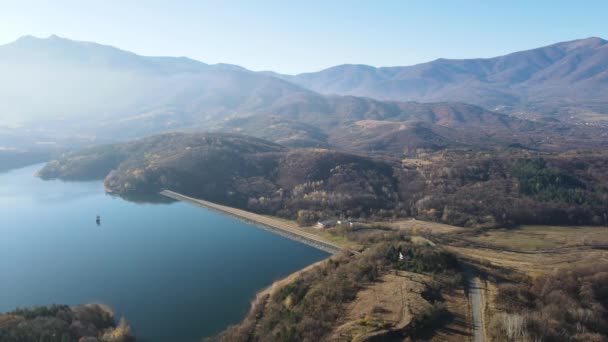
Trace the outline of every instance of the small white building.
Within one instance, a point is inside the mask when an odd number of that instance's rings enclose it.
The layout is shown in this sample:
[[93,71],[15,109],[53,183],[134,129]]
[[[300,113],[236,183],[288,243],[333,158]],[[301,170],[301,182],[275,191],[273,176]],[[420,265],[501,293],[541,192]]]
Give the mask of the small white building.
[[354,222],[349,220],[337,220],[337,224],[340,225],[346,225],[350,227],[353,227],[354,226]]
[[323,221],[318,221],[315,227],[320,229],[324,229],[333,227],[341,221],[331,220],[325,220]]

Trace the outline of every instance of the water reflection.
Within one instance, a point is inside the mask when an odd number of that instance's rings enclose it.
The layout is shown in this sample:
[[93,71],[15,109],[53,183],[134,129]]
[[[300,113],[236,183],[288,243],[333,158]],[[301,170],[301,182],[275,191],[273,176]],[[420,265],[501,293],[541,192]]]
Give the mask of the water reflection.
[[177,202],[177,201],[171,198],[157,194],[150,193],[148,194],[121,194],[119,195],[111,193],[105,193],[109,196],[122,199],[132,203],[139,204],[171,204]]

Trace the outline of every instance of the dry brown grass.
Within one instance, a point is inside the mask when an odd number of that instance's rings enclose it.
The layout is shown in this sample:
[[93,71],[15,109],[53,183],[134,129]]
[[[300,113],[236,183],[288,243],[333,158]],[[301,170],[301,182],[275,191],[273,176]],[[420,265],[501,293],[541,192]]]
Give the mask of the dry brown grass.
[[468,299],[463,289],[458,289],[451,293],[444,293],[443,296],[446,304],[446,308],[451,316],[449,323],[436,330],[430,340],[435,342],[449,342],[472,341],[471,331],[470,329],[471,313]]
[[483,330],[486,334],[485,338],[489,341],[488,332],[487,327],[493,316],[499,313],[500,311],[496,304],[495,299],[498,292],[497,284],[489,281],[484,281],[483,300],[483,315],[484,327],[487,328]]
[[402,271],[396,274],[392,273],[385,274],[379,281],[369,285],[366,289],[359,292],[355,300],[349,304],[343,319],[335,329],[328,340],[337,341],[361,341],[372,335],[386,332],[390,329],[402,329],[409,325],[415,315],[431,305],[420,296],[426,284],[431,280],[431,276]]
[[488,322],[491,322],[493,317],[501,312],[496,303],[497,288],[498,282],[502,279],[517,281],[528,277],[535,278],[541,275],[555,272],[559,269],[587,265],[591,262],[596,263],[608,263],[608,251],[584,248],[563,250],[558,252],[532,254],[528,253],[510,252],[490,249],[448,246],[446,249],[476,264],[478,268],[488,276],[485,282],[485,288],[483,292],[483,316],[485,331],[487,332]]
[[394,229],[405,230],[411,231],[414,234],[418,234],[426,232],[443,234],[444,233],[454,233],[467,231],[469,229],[450,225],[433,222],[419,220],[413,219],[404,219],[386,223],[386,225]]
[[[464,258],[472,261],[490,273],[502,268],[511,271],[514,275],[535,277],[541,274],[551,272],[561,268],[587,264],[591,261],[596,262],[608,262],[608,250],[590,248],[590,243],[608,243],[608,228],[602,227],[566,227],[544,226],[523,226],[517,229],[505,230],[504,229],[487,231],[476,235],[466,236],[463,240],[490,246],[497,249],[485,248],[475,245],[469,247],[460,245],[447,246],[447,248]],[[502,276],[509,276],[506,272]]]
[[[427,283],[431,281],[432,276],[404,271],[400,271],[396,274],[391,272],[383,276],[380,281],[370,285],[358,293],[356,298],[348,307],[345,315],[328,339],[332,341],[363,341],[373,336],[381,336],[390,331],[398,330],[406,328],[416,316],[431,306],[421,295]],[[430,341],[454,342],[471,341],[469,322],[470,308],[463,287],[448,293],[443,294],[447,311],[451,317],[450,321],[425,338]]]
[[[460,247],[449,246],[447,249],[455,253],[464,259],[468,259],[478,264],[481,268],[489,271],[504,268],[511,271],[513,275],[525,275],[533,277],[567,267],[587,264],[590,262],[608,262],[608,251],[604,250],[582,249],[576,250],[569,250],[551,253],[533,254],[492,250],[491,249]],[[509,277],[509,274],[504,272],[500,275]]]
[[570,227],[548,226],[522,226],[515,229],[502,229],[489,231],[473,237],[468,238],[473,241],[510,249],[516,249],[524,251],[534,251],[577,246],[584,246],[595,242],[608,244],[608,228],[604,227]]
[[[608,250],[593,249],[589,246],[594,243],[608,243],[608,228],[602,227],[567,227],[545,226],[523,226],[516,229],[504,229],[492,230],[478,233],[471,231],[461,234],[465,242],[470,241],[474,243],[470,246],[463,245],[462,241],[450,246],[445,246],[448,250],[471,262],[488,275],[483,293],[484,325],[491,321],[494,316],[501,312],[495,302],[497,291],[497,282],[502,279],[516,281],[520,279],[529,277],[533,278],[565,268],[587,265],[591,262],[596,263],[608,263]],[[493,248],[482,248],[485,245]]]

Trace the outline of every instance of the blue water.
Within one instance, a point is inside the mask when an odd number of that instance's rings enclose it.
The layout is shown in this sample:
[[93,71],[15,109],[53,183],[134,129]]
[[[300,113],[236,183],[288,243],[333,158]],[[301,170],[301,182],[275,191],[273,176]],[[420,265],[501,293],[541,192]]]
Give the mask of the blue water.
[[[140,341],[198,341],[202,337],[211,335],[240,320],[246,312],[255,293],[275,280],[326,257],[325,253],[205,209],[179,202],[167,204],[138,204],[105,194],[101,182],[77,182],[43,181],[33,176],[41,164],[0,174],[0,313],[17,307],[57,303],[70,305],[96,302],[109,305],[119,317],[125,315]],[[96,214],[101,215],[101,226],[95,223]]]

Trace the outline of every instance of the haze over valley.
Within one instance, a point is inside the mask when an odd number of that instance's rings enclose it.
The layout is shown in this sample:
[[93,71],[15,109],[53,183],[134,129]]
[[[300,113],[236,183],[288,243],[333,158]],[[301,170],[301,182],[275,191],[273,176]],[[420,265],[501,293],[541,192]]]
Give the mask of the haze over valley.
[[[606,105],[602,99],[606,91],[605,40],[593,38],[563,43],[492,59],[476,60],[440,60],[417,66],[373,69],[365,66],[340,66],[318,72],[293,76],[253,72],[234,65],[220,64],[210,65],[183,57],[146,57],[108,46],[53,36],[46,38],[25,36],[0,48],[0,66],[3,76],[0,87],[4,96],[1,126],[4,138],[2,145],[13,148],[31,145],[57,144],[61,147],[97,144],[172,131],[216,131],[249,134],[292,147],[327,147],[356,152],[386,152],[395,156],[421,148],[436,150],[452,146],[474,147],[519,145],[535,149],[552,149],[580,147],[603,147],[606,141],[604,128]],[[525,97],[545,101],[534,104]]]

